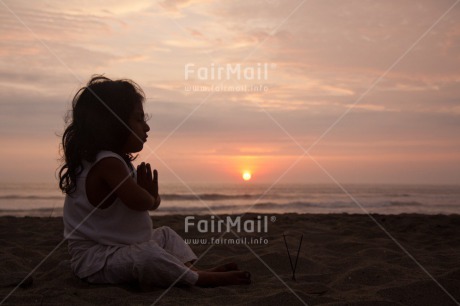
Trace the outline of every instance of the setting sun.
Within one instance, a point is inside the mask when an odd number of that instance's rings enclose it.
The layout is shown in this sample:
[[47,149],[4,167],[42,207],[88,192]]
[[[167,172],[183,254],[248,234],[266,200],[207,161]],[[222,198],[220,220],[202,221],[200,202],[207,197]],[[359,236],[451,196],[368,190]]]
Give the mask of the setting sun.
[[250,180],[252,176],[250,172],[246,171],[247,172],[244,172],[242,176],[243,180],[248,181]]

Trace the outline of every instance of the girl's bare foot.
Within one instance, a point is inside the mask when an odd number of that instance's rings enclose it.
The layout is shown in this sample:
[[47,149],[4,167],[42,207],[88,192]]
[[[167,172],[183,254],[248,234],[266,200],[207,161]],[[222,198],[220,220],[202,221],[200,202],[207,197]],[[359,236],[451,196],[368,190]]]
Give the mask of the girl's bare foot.
[[[231,262],[225,264],[208,269],[201,269],[201,270],[201,271],[216,272],[238,271],[238,267],[236,263],[235,262]],[[200,269],[199,269],[193,266],[192,265],[190,262],[186,262],[185,265],[194,271],[199,271]]]
[[205,271],[214,272],[220,272],[237,271],[238,269],[238,267],[236,263],[235,262],[232,262],[217,266],[210,269],[206,269]]
[[195,285],[202,287],[211,287],[233,285],[242,285],[251,283],[251,274],[246,271],[237,271],[217,272],[201,271],[197,271],[198,275],[198,279]]

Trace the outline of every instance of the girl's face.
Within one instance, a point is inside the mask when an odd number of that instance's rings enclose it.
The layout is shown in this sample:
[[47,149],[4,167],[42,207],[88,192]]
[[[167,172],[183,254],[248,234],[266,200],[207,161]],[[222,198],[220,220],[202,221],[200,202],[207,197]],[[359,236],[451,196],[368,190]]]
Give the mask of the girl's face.
[[149,125],[146,123],[142,103],[138,102],[135,106],[131,115],[129,119],[129,126],[133,132],[129,135],[124,147],[124,153],[133,153],[141,151],[145,142],[147,141],[147,133],[150,129]]

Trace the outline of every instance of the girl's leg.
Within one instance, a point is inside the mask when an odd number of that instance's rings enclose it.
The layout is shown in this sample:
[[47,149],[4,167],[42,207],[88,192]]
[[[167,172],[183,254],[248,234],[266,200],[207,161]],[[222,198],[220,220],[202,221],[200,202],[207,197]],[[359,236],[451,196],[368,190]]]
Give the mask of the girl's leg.
[[193,267],[193,263],[189,262],[185,263],[185,265],[194,271],[198,272],[198,280],[194,285],[204,287],[211,287],[231,285],[236,285],[251,284],[251,276],[249,272],[245,271],[239,271],[237,266],[234,262],[229,263],[206,270],[199,270]]
[[166,226],[155,228],[152,233],[152,239],[161,247],[167,252],[179,259],[183,263],[196,261],[197,257],[191,249],[189,245],[173,230]]
[[191,270],[185,266],[182,262],[159,246],[153,241],[127,246],[120,248],[107,259],[106,264],[102,270],[86,279],[92,283],[102,283],[119,284],[131,282],[138,282],[144,289],[151,289],[154,287],[167,287],[173,284],[177,284],[194,285],[198,278],[197,272]]
[[238,267],[236,263],[234,262],[230,262],[222,265],[216,266],[212,268],[206,269],[199,269],[194,266],[192,262],[191,263],[190,261],[185,263],[185,266],[189,267],[191,270],[196,271],[218,272],[224,272],[233,271],[237,271],[238,269]]
[[224,272],[204,271],[193,271],[187,267],[175,257],[167,252],[153,241],[144,243],[123,247],[118,250],[107,259],[106,266],[99,272],[88,278],[88,281],[95,283],[105,283],[118,284],[127,282],[138,281],[143,289],[151,289],[154,287],[167,287],[174,284],[178,284],[195,285],[205,287],[212,287],[219,286],[249,284],[251,281],[249,272],[241,271],[228,271]]
[[154,230],[152,234],[152,239],[165,251],[175,257],[188,267],[190,267],[189,272],[198,274],[198,278],[194,284],[196,285],[205,287],[212,286],[238,285],[251,283],[251,276],[249,272],[243,271],[237,271],[238,267],[235,263],[230,263],[213,268],[207,271],[193,269],[192,264],[197,258],[191,249],[179,235],[173,230],[167,226],[163,226]]
[[202,287],[211,287],[233,285],[242,285],[251,283],[251,276],[249,272],[245,271],[237,271],[219,272],[197,271],[198,275],[198,279],[195,285]]

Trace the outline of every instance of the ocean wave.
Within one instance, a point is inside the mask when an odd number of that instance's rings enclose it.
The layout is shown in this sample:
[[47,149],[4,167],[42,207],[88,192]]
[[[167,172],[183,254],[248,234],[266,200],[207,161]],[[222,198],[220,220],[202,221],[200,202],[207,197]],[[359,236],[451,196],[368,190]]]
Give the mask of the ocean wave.
[[257,208],[270,209],[283,207],[284,208],[298,208],[319,207],[324,207],[324,205],[322,204],[307,202],[295,202],[283,203],[268,202],[264,203],[257,203],[253,206]]
[[[197,194],[176,194],[162,194],[161,196],[163,200],[184,201],[195,201],[204,200],[209,201],[230,200],[234,199],[237,200],[241,199],[242,200],[258,199],[258,198],[262,197],[262,194],[237,194],[233,195],[229,194],[209,193]],[[8,195],[0,195],[0,200],[60,200],[65,198],[65,195],[54,196],[40,195],[22,195],[10,194]]]
[[62,211],[62,207],[57,208],[59,207],[53,208],[48,207],[46,208],[41,208],[23,209],[7,209],[9,208],[4,209],[0,209],[0,213],[7,213],[26,212],[47,212],[58,211]]
[[390,201],[392,202],[385,203],[384,206],[399,206],[397,207],[404,206],[408,207],[419,206],[423,206],[423,204],[415,201],[409,202],[404,202],[394,201]]
[[23,209],[0,209],[0,216],[4,216],[25,217],[57,217],[62,216],[63,212],[63,210],[60,206],[59,208],[45,208]]
[[308,212],[307,208],[344,208],[353,206],[355,204],[345,202],[324,204],[322,203],[300,202],[279,203],[273,202],[264,202],[262,203],[249,204],[241,205],[234,205],[230,204],[226,205],[219,205],[199,206],[201,207],[193,206],[160,206],[159,211],[168,212],[182,212],[186,213],[207,211],[209,212],[232,211],[243,211],[274,210],[272,211],[283,209],[281,210],[286,210]]
[[297,199],[306,196],[302,194],[288,193],[268,193],[246,194],[248,193],[240,194],[211,193],[184,194],[173,194],[161,194],[162,199],[168,200],[179,201],[198,201],[202,200],[211,201],[236,200],[256,200],[265,199],[278,200]]
[[262,194],[237,194],[233,195],[227,194],[212,193],[208,194],[207,192],[203,194],[161,194],[162,199],[166,200],[185,201],[201,200],[216,201],[222,200],[243,199],[256,199],[262,196]]
[[205,212],[212,213],[210,212],[231,211],[240,211],[250,207],[250,205],[234,205],[230,204],[228,205],[221,205],[199,206],[175,206],[165,205],[161,206],[158,210],[160,212],[171,212],[175,213],[182,212],[186,213],[201,212]]
[[2,195],[0,196],[0,200],[4,199],[9,200],[23,199],[26,200],[63,200],[65,196],[64,195],[58,196],[51,196],[31,195],[16,195],[12,194],[14,195]]

